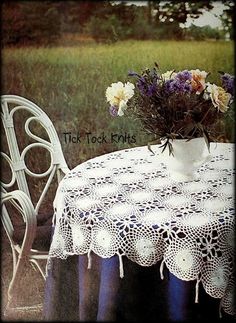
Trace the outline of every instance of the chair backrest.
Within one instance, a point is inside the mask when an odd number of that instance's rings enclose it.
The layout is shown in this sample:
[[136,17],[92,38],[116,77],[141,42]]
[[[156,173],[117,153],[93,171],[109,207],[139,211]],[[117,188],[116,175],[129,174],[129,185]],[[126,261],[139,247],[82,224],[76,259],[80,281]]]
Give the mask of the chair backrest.
[[[27,176],[40,178],[47,177],[46,183],[35,205],[35,211],[37,212],[44,198],[55,175],[57,174],[58,180],[60,182],[61,177],[69,171],[68,167],[64,158],[59,139],[56,131],[51,121],[44,111],[34,103],[25,98],[14,95],[1,95],[2,116],[2,120],[7,140],[8,152],[1,152],[2,156],[10,166],[12,175],[11,180],[7,183],[1,182],[1,187],[4,192],[12,190],[14,186],[23,191],[31,198],[31,194],[27,180]],[[50,154],[50,165],[48,169],[42,173],[35,173],[28,168],[25,159],[26,154],[34,147],[40,147],[46,149]],[[16,133],[14,116],[16,111],[26,110],[31,115],[25,120],[24,129],[29,138],[31,142],[33,138],[33,143],[28,144],[21,152],[18,141],[20,134]],[[32,132],[30,128],[30,124],[32,121],[37,122],[45,129],[47,135],[47,139],[41,137]],[[35,163],[43,163],[44,159],[35,161]]]

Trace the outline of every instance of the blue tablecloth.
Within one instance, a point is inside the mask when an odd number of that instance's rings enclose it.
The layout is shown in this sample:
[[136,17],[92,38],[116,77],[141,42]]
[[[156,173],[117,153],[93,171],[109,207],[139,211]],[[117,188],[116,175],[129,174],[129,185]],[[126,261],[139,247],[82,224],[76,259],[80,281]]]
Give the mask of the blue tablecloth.
[[[92,265],[91,269],[86,268],[88,263],[87,255],[71,256],[65,260],[53,258],[46,282],[44,310],[44,319],[48,321],[116,321],[124,322],[141,321],[177,322],[186,321],[203,321],[207,320],[215,322],[219,320],[219,299],[215,299],[206,294],[200,284],[199,297],[199,303],[195,303],[195,281],[190,281],[186,282],[178,279],[164,268],[164,279],[160,279],[160,262],[150,267],[144,267],[132,262],[124,257],[124,270],[125,274],[124,278],[119,278],[119,260],[117,255],[107,259],[103,259],[92,253]],[[232,316],[222,313],[222,321],[229,320],[233,320]]]

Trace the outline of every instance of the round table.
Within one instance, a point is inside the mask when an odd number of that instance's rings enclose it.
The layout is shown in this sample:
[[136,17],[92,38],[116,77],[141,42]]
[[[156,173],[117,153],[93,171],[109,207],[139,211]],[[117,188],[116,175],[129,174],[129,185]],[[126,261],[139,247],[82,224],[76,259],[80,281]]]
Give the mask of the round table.
[[[62,308],[62,304],[67,303],[66,308],[76,312],[75,317],[83,321],[96,320],[100,321],[107,320],[137,321],[141,314],[134,315],[143,307],[146,314],[152,308],[148,320],[152,317],[176,321],[190,318],[187,307],[190,297],[193,304],[199,305],[207,294],[208,302],[217,301],[220,308],[220,315],[235,315],[233,303],[234,279],[234,203],[233,199],[234,161],[234,145],[226,143],[211,143],[211,160],[200,167],[198,180],[186,182],[178,182],[172,179],[165,164],[165,158],[159,145],[153,146],[154,156],[145,146],[122,150],[97,157],[80,164],[69,172],[60,183],[54,202],[54,232],[50,249],[47,269],[48,273],[45,292],[45,318],[55,319],[53,308]],[[168,312],[164,318],[155,314],[163,312],[160,305],[167,300]],[[137,308],[125,316],[124,311],[133,307]],[[158,290],[162,283],[164,292],[158,296]],[[57,298],[63,300],[59,306],[55,294],[61,295]],[[121,300],[130,297],[132,301],[125,302]],[[195,318],[197,311],[193,309],[191,313]],[[155,300],[159,296],[158,310]],[[136,300],[141,292],[140,302]],[[168,278],[168,286],[163,286]],[[217,315],[219,310],[213,309]],[[140,289],[137,293],[137,283]]]

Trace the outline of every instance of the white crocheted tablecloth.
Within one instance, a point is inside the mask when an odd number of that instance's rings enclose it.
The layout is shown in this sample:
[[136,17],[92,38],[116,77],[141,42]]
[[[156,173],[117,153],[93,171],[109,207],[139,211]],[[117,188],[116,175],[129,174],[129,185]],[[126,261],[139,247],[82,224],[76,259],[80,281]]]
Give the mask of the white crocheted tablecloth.
[[[52,257],[66,258],[70,255],[88,254],[88,267],[90,267],[91,251],[100,256],[106,258],[118,255],[120,260],[120,277],[124,276],[122,261],[122,255],[143,266],[150,266],[162,260],[160,270],[162,276],[162,270],[164,263],[171,273],[183,280],[196,280],[196,291],[200,282],[208,294],[216,298],[221,298],[221,305],[228,314],[234,314],[233,301],[234,284],[233,279],[234,233],[234,144],[218,143],[212,143],[210,151],[213,159],[199,168],[200,179],[189,182],[175,182],[169,175],[164,158],[158,145],[152,147],[156,153],[154,157],[148,150],[146,146],[123,150],[97,157],[79,165],[68,173],[59,185],[54,203],[55,213],[54,218],[55,230],[49,254],[49,262]],[[196,293],[196,302],[198,297]]]

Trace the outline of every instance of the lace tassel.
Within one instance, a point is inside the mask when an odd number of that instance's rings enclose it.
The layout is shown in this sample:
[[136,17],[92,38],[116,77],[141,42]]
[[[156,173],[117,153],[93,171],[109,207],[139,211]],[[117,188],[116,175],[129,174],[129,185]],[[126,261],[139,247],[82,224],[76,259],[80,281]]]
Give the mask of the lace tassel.
[[123,278],[124,277],[124,273],[123,264],[122,255],[118,254],[119,260],[119,264],[120,278]]
[[195,303],[198,303],[199,295],[199,286],[200,280],[198,277],[195,287]]
[[163,272],[164,266],[164,259],[163,259],[160,265],[160,276],[163,281],[164,278]]
[[90,248],[87,255],[88,257],[88,265],[87,269],[91,269],[92,258],[91,257],[91,250]]

